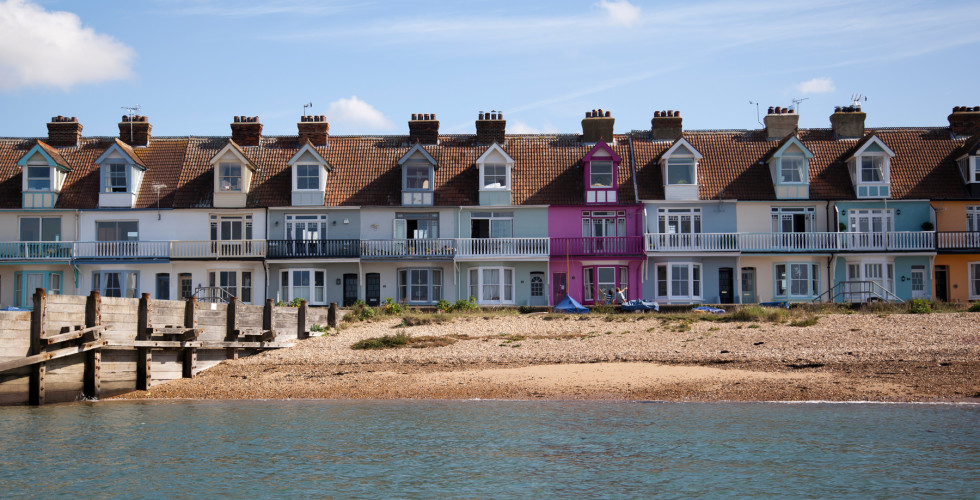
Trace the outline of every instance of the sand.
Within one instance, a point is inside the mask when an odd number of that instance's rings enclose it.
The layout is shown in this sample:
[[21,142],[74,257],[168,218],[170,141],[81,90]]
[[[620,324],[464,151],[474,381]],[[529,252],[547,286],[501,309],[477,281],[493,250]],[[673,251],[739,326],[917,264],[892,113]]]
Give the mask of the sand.
[[[353,324],[337,333],[298,342],[293,348],[270,351],[223,363],[190,379],[178,380],[121,396],[129,398],[255,399],[559,399],[717,401],[980,401],[980,313],[937,313],[925,315],[861,313],[823,315],[815,325],[803,327],[764,322],[664,321],[657,316],[611,315],[576,316],[497,314],[468,316],[445,324],[399,327],[400,318]],[[414,336],[454,337],[455,344],[440,347],[354,350],[350,346],[358,340],[401,332]]]

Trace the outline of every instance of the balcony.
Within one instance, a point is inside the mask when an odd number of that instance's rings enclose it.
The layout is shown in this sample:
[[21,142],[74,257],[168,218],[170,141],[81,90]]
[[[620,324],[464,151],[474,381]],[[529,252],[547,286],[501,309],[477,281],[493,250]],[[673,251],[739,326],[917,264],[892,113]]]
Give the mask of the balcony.
[[28,242],[0,242],[0,260],[68,260],[71,256],[72,242],[48,242],[30,241]]
[[937,232],[938,250],[943,251],[974,252],[980,251],[980,232]]
[[148,259],[161,258],[165,259],[169,257],[171,242],[167,241],[81,241],[73,243],[72,257],[78,259],[102,258],[111,259]]
[[549,257],[550,238],[461,238],[457,240],[457,258],[516,258]]
[[644,236],[626,236],[622,237],[593,237],[571,238],[551,238],[550,248],[552,256],[586,256],[609,257],[623,257],[642,256],[644,252],[643,248],[644,242]]
[[451,259],[456,255],[456,240],[452,239],[399,239],[395,240],[360,240],[360,258],[371,259]]
[[175,259],[252,259],[266,257],[266,240],[207,240],[205,241],[172,241],[170,247],[170,258]]
[[338,239],[336,240],[268,240],[268,247],[267,258],[274,259],[303,258],[358,258],[360,254],[360,239]]
[[746,252],[828,252],[837,251],[840,247],[840,232],[812,232],[778,233],[745,233],[739,234],[739,242],[741,251]]
[[673,234],[649,233],[645,236],[645,250],[652,253],[692,251],[701,252],[730,252],[739,250],[739,233],[691,233]]
[[902,232],[870,232],[864,233],[848,232],[838,233],[840,240],[840,251],[935,251],[935,231],[904,231]]

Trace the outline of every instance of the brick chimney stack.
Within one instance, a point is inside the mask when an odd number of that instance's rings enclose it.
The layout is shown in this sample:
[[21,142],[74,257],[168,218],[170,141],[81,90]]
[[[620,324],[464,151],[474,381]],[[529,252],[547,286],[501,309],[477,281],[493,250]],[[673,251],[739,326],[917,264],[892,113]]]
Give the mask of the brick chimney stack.
[[654,111],[654,116],[651,121],[651,132],[654,140],[668,140],[673,141],[682,137],[682,120],[680,111],[668,110]]
[[504,120],[502,112],[492,112],[488,113],[480,112],[478,120],[476,122],[476,140],[477,144],[491,144],[495,142],[499,144],[503,144],[505,140],[506,121]]
[[261,140],[262,126],[258,116],[251,117],[243,116],[235,116],[231,124],[232,136],[232,140],[240,146],[258,146]]
[[121,120],[118,125],[119,129],[119,136],[120,140],[134,147],[141,146],[147,146],[150,141],[152,125],[148,121],[147,116],[133,116],[123,115]]
[[775,107],[769,107],[768,112],[764,119],[766,130],[768,140],[780,140],[790,134],[796,132],[798,128],[799,116],[794,110],[787,108]]
[[611,117],[611,112],[600,109],[585,112],[585,117],[582,121],[582,143],[595,143],[601,141],[608,143],[613,143],[613,131],[615,119]]
[[52,146],[57,147],[77,147],[80,142],[83,127],[78,121],[77,117],[67,117],[59,115],[51,118],[51,122],[47,123],[48,135],[47,143]]
[[980,106],[968,107],[970,106],[957,106],[952,109],[952,113],[948,117],[949,124],[952,134],[958,136],[967,136],[977,134],[980,130]]
[[864,134],[866,113],[862,112],[860,105],[851,105],[853,106],[836,107],[834,112],[830,117],[832,128],[835,135],[839,138],[861,138]]
[[436,117],[436,114],[412,114],[412,118],[409,122],[409,134],[411,143],[432,144],[438,144],[439,122]]
[[326,120],[325,115],[317,115],[313,116],[301,116],[301,120],[297,123],[298,131],[298,142],[301,146],[308,140],[315,146],[325,146],[328,140],[329,124]]

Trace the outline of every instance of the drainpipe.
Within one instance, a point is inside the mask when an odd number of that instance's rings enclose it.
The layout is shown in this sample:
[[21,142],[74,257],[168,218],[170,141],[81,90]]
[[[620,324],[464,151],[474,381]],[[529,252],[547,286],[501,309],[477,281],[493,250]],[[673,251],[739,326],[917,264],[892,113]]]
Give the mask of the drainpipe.
[[[461,300],[460,291],[461,293],[459,268],[455,254],[453,259],[454,269],[454,282],[457,293],[456,300]],[[458,243],[461,233],[461,217],[463,206],[459,206],[457,217],[457,225],[456,240]],[[459,249],[457,244],[457,254]]]
[[[628,143],[628,147],[630,155],[630,165],[632,177],[634,192],[634,200],[639,203],[638,187],[636,166],[634,150],[632,140],[632,132],[627,134]],[[645,226],[645,219],[644,222],[644,228]]]

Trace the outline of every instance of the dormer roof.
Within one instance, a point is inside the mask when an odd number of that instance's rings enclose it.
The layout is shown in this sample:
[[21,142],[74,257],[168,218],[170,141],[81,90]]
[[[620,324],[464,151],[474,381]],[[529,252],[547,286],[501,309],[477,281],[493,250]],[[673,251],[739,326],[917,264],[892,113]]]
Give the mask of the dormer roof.
[[593,146],[587,154],[583,157],[582,162],[587,162],[592,161],[592,157],[601,151],[605,151],[614,162],[619,163],[622,161],[620,157],[615,152],[606,142],[600,140]]
[[504,157],[506,164],[513,164],[514,162],[513,158],[509,155],[507,153],[498,143],[494,142],[487,150],[476,159],[475,163],[482,164],[486,162],[490,155],[496,152]]
[[228,139],[227,143],[221,150],[211,158],[209,164],[214,165],[219,162],[222,157],[227,153],[230,152],[239,159],[240,162],[252,171],[256,171],[257,167],[245,154],[241,147],[232,140]]
[[875,134],[870,134],[858,141],[854,148],[854,153],[848,156],[848,160],[852,159],[864,153],[867,149],[873,145],[876,145],[880,148],[890,157],[894,157],[897,155]]
[[307,139],[305,143],[287,162],[287,165],[291,166],[298,162],[307,154],[312,155],[317,163],[324,165],[327,171],[333,171],[332,167],[315,148],[311,142]]
[[137,156],[132,147],[119,139],[116,138],[114,143],[107,148],[95,161],[96,164],[100,164],[114,152],[118,152],[125,157],[129,159],[131,163],[144,170],[146,169],[146,165],[142,159]]
[[409,149],[397,162],[399,165],[403,165],[417,153],[420,152],[424,156],[426,160],[436,168],[438,168],[438,164],[436,160],[428,153],[421,143],[417,143]]
[[69,172],[72,170],[69,164],[56,149],[47,144],[41,140],[37,140],[35,145],[28,150],[16,164],[22,167],[26,166],[28,161],[33,157],[35,153],[39,153],[47,160],[49,164],[56,167],[65,172]]
[[686,148],[693,156],[696,160],[701,160],[703,156],[692,144],[682,137],[676,140],[662,155],[662,159],[668,158],[682,148]]
[[812,159],[814,155],[799,139],[796,133],[791,133],[779,141],[774,149],[762,159],[767,162],[774,157],[783,155],[790,147],[795,146],[801,150],[806,159]]
[[968,156],[975,156],[980,154],[980,133],[972,136],[968,139],[960,150],[956,157],[957,160],[961,159]]

